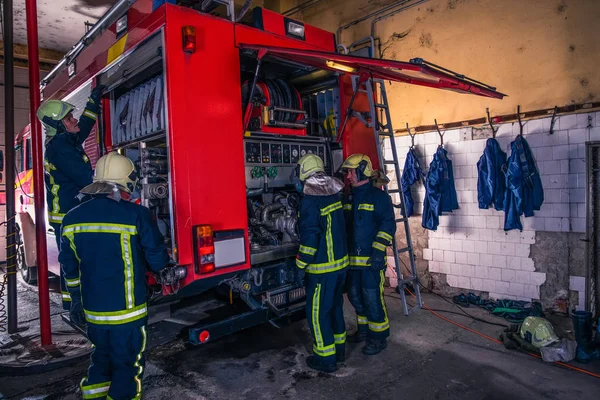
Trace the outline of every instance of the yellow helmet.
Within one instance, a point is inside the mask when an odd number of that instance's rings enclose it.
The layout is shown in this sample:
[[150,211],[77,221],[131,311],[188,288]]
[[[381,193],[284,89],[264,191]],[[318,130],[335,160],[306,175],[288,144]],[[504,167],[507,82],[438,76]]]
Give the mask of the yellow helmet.
[[50,137],[54,136],[61,121],[71,112],[75,109],[75,106],[66,102],[58,100],[48,100],[39,107],[37,111],[37,116],[40,121],[46,128],[46,135]]
[[357,169],[364,174],[367,178],[373,176],[373,169],[371,161],[368,156],[363,154],[358,153],[350,156],[345,160],[340,169]]
[[538,348],[546,346],[559,340],[553,329],[552,324],[544,318],[540,317],[527,316],[520,327],[520,334],[523,339]]
[[137,176],[134,163],[128,158],[115,152],[111,152],[99,159],[96,165],[95,174],[93,180],[94,182],[109,183],[114,183],[121,189],[129,193],[133,191],[137,182]]
[[324,164],[322,159],[318,156],[314,154],[307,154],[298,161],[299,170],[299,174],[298,174],[300,181],[304,181],[314,174],[318,172],[324,172]]

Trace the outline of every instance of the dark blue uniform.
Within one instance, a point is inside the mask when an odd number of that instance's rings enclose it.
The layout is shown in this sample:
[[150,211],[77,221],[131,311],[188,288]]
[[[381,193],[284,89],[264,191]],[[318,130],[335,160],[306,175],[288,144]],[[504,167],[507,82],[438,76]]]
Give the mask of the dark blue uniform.
[[141,206],[125,201],[116,201],[104,196],[98,196],[72,209],[63,219],[62,244],[59,257],[69,292],[74,296],[81,294],[85,316],[88,324],[88,335],[94,346],[88,376],[82,380],[81,387],[84,399],[108,396],[114,400],[140,398],[146,339],[147,307],[146,300],[146,273],[148,269],[157,272],[166,267],[169,259],[164,240],[149,210]]
[[392,202],[390,195],[368,183],[364,185],[352,188],[352,198],[344,205],[349,229],[349,238],[350,268],[347,274],[346,287],[348,298],[356,311],[358,328],[360,333],[367,333],[370,338],[380,340],[387,338],[389,334],[389,321],[384,299],[383,285],[385,277],[384,270],[375,271],[370,265],[369,258],[377,253],[385,259],[386,255],[386,249],[391,243],[396,231],[396,225]]
[[504,227],[505,231],[516,229],[523,230],[522,225],[519,217],[524,214],[527,217],[534,216],[534,211],[539,211],[544,200],[544,194],[541,179],[537,169],[533,155],[525,138],[520,135],[511,144],[511,154],[507,163],[506,180],[506,193],[504,203],[505,218]]
[[439,216],[444,212],[450,212],[458,208],[457,196],[454,181],[452,162],[448,159],[446,150],[439,146],[430,165],[425,185],[426,189],[426,193],[424,201],[424,208],[422,216],[422,227],[436,231],[439,224]]
[[304,195],[300,203],[299,216],[300,247],[296,262],[297,267],[305,270],[307,274],[306,287],[307,300],[306,305],[307,320],[314,340],[313,351],[323,365],[336,365],[336,351],[343,355],[345,350],[346,334],[343,312],[343,292],[346,268],[349,262],[346,235],[346,230],[340,192],[338,194],[318,196],[314,195]]
[[478,203],[480,209],[487,209],[492,203],[497,211],[503,210],[503,206],[506,188],[504,171],[503,173],[502,168],[506,165],[507,155],[502,150],[496,139],[491,138],[486,141],[486,147],[483,154],[477,164],[478,172],[478,180],[477,184],[478,192]]
[[[92,183],[93,173],[90,162],[82,146],[96,123],[97,119],[98,106],[90,99],[79,121],[80,132],[76,133],[69,133],[59,129],[54,137],[46,143],[44,165],[46,171],[45,178],[48,215],[50,224],[54,230],[58,249],[60,251],[61,237],[61,224],[67,212],[79,204],[78,196],[81,189]],[[61,289],[64,309],[69,310],[71,299],[65,285],[64,279],[61,274]]]
[[419,160],[413,147],[411,147],[407,154],[401,179],[403,195],[404,195],[406,212],[406,217],[413,216],[414,202],[411,191],[411,186],[420,181],[423,181],[425,175],[420,165]]

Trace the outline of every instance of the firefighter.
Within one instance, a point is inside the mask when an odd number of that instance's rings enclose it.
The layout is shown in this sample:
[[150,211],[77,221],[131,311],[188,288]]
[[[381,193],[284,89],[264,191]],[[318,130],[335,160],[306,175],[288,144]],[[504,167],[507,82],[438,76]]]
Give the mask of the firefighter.
[[358,329],[353,335],[348,336],[348,342],[353,343],[367,342],[361,351],[367,355],[375,355],[387,347],[387,338],[389,334],[389,322],[384,297],[384,272],[387,267],[386,256],[386,248],[390,245],[396,230],[395,217],[390,196],[377,187],[384,183],[382,175],[379,171],[374,171],[369,157],[362,154],[354,154],[347,158],[341,167],[351,186],[351,194],[344,206],[349,232],[350,267],[347,274],[346,287],[348,298],[356,312]]
[[149,209],[128,201],[136,182],[135,166],[131,160],[114,152],[100,158],[97,164],[93,183],[82,189],[83,194],[90,195],[91,199],[72,209],[63,219],[61,250],[59,257],[68,290],[72,297],[71,314],[83,313],[87,322],[88,337],[94,346],[88,373],[80,385],[84,399],[104,397],[111,399],[140,399],[144,364],[144,353],[147,337],[146,268],[157,274],[168,265],[169,259],[164,240]]
[[[73,115],[74,106],[66,102],[57,100],[48,100],[41,105],[37,112],[37,117],[45,127],[46,135],[44,167],[48,216],[49,223],[54,230],[58,249],[60,252],[61,236],[61,225],[63,218],[68,211],[79,204],[79,191],[84,187],[92,182],[92,167],[82,145],[96,123],[99,109],[102,86],[97,86],[91,93],[83,113],[78,121]],[[64,310],[70,310],[71,298],[66,288],[63,277],[61,273],[60,282]],[[84,321],[72,321],[79,324]]]
[[306,311],[308,323],[313,337],[313,355],[307,358],[307,364],[310,368],[325,372],[333,372],[337,369],[336,362],[345,362],[345,349],[346,333],[343,312],[343,291],[345,279],[345,271],[349,261],[348,257],[345,224],[342,206],[342,191],[344,186],[341,181],[325,174],[323,162],[317,155],[307,154],[300,159],[293,175],[297,187],[303,194],[299,208],[299,225],[300,246],[296,261],[298,282],[303,286],[306,277]]

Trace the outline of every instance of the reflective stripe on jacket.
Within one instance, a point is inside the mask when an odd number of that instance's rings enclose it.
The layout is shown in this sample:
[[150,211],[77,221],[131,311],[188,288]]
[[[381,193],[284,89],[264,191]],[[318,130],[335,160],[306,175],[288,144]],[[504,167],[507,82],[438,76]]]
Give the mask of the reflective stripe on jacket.
[[392,240],[396,232],[395,214],[390,196],[382,190],[375,187],[371,184],[367,184],[353,188],[351,197],[344,206],[347,224],[350,260],[350,267],[362,267],[369,266],[368,260],[373,253],[378,251],[385,254],[387,247],[391,245]]
[[484,152],[477,164],[478,174],[478,180],[477,184],[478,194],[478,203],[480,209],[488,209],[492,203],[497,211],[503,210],[506,187],[505,176],[502,170],[507,160],[507,155],[502,150],[498,142],[491,138],[487,140]]
[[147,269],[157,272],[166,267],[169,259],[163,238],[148,208],[125,201],[116,201],[101,195],[92,199],[71,210],[63,219],[62,239],[59,257],[68,290],[80,286],[82,299],[86,320],[91,324],[112,326],[130,323],[144,324],[147,316],[146,295],[146,273]]
[[346,267],[349,263],[346,236],[346,230],[340,192],[332,195],[321,196],[305,194],[300,202],[298,227],[299,225],[300,247],[296,262],[297,267],[305,269],[307,273],[320,274],[338,271]]
[[77,197],[81,189],[92,182],[93,172],[90,162],[82,146],[96,123],[98,107],[90,100],[79,120],[80,131],[76,133],[70,133],[59,130],[55,136],[46,143],[44,164],[45,170],[45,179],[47,198],[47,204],[50,222],[60,224],[63,218],[68,211],[80,203]]
[[420,181],[424,181],[425,175],[420,165],[419,160],[413,147],[411,147],[407,154],[401,179],[404,198],[405,200],[406,216],[409,217],[413,215],[414,202],[411,191],[411,186]]
[[522,225],[520,220],[520,216],[530,217],[534,215],[534,211],[539,211],[544,199],[543,189],[541,179],[537,169],[533,155],[525,138],[520,135],[511,143],[511,154],[507,162],[506,179],[506,191],[504,203],[505,218],[504,227],[505,231],[516,229],[523,230]]
[[439,216],[444,212],[450,212],[458,208],[457,196],[454,181],[452,162],[447,157],[447,152],[444,148],[439,146],[430,165],[425,185],[426,189],[422,219],[422,226],[427,229],[432,230],[436,230],[439,223]]

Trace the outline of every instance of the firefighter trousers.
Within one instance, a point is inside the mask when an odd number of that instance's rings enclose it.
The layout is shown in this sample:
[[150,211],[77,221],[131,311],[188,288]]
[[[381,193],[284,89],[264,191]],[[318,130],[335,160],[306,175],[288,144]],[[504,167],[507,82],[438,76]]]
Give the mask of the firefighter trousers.
[[321,274],[307,274],[306,283],[307,300],[306,305],[306,313],[309,327],[313,337],[313,352],[323,365],[336,365],[336,351],[343,355],[345,351],[346,334],[343,310],[343,294],[344,282],[346,274],[345,270]]
[[386,339],[389,335],[389,322],[384,297],[384,271],[375,271],[369,267],[348,269],[346,281],[346,289],[349,300],[356,312],[357,319],[358,331],[367,334],[368,338],[379,340]]
[[114,400],[123,400],[140,399],[142,390],[142,379],[145,365],[144,352],[146,345],[146,326],[105,328],[88,324],[88,336],[93,345],[93,350],[87,377],[83,378],[80,385],[84,399],[108,398]]
[[[60,269],[60,286],[62,301],[63,309],[69,311],[71,304],[71,297],[68,291],[65,280],[63,275],[62,266]],[[62,224],[50,223],[50,224],[54,231],[57,245],[57,249],[59,253],[60,251],[62,231]]]

